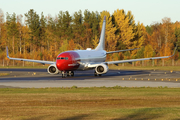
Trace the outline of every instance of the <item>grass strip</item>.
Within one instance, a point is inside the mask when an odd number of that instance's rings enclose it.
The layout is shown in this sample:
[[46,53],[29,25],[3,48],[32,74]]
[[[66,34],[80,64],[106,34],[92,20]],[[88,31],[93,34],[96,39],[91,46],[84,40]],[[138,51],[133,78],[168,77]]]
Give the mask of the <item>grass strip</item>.
[[5,76],[9,75],[9,73],[0,73],[0,76]]
[[180,88],[171,88],[163,87],[153,88],[147,87],[135,88],[137,87],[132,88],[116,86],[114,87],[99,87],[83,88],[79,88],[75,86],[69,88],[13,88],[0,88],[0,119],[26,120],[33,119],[56,119],[64,120],[77,119],[98,119],[102,120],[107,119],[115,120],[134,119],[157,119],[161,120],[168,119],[180,119]]

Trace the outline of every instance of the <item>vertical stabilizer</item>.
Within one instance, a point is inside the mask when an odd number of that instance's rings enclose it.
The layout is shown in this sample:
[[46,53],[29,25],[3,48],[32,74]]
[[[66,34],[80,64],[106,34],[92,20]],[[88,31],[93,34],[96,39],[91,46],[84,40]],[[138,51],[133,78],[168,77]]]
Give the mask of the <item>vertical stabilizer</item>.
[[105,35],[106,21],[106,16],[104,16],[104,18],[102,28],[100,37],[98,46],[94,49],[96,50],[104,50],[105,48]]

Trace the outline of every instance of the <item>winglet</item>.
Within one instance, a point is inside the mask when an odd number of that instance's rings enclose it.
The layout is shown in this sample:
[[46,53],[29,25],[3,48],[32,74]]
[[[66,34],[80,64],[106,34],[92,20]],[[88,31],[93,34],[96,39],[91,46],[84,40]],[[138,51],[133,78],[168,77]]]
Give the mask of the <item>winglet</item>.
[[106,20],[106,16],[104,16],[104,22]]
[[8,50],[8,47],[6,45],[6,50],[7,58],[11,58],[9,56]]
[[174,56],[178,46],[176,45],[175,49],[174,50],[173,55],[169,56],[172,57]]

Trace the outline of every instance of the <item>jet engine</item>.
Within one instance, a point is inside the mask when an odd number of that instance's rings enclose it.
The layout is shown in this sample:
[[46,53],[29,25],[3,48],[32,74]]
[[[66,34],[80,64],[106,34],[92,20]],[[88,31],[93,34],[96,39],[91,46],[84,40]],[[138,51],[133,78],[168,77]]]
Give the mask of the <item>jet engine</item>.
[[51,64],[47,69],[48,73],[51,74],[58,74],[59,72],[59,71],[56,66],[55,64]]
[[107,73],[108,69],[108,66],[105,64],[102,64],[98,65],[95,69],[96,73],[99,74],[103,74]]

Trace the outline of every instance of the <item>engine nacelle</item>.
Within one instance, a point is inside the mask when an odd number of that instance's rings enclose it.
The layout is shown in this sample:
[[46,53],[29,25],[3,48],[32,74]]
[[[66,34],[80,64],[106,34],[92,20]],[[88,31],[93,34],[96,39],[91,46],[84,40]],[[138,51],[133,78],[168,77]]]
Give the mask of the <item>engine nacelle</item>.
[[108,69],[108,66],[105,64],[99,64],[95,69],[96,73],[99,74],[103,74],[107,73]]
[[47,69],[48,73],[51,74],[58,74],[59,72],[59,71],[56,66],[55,64],[51,64]]

